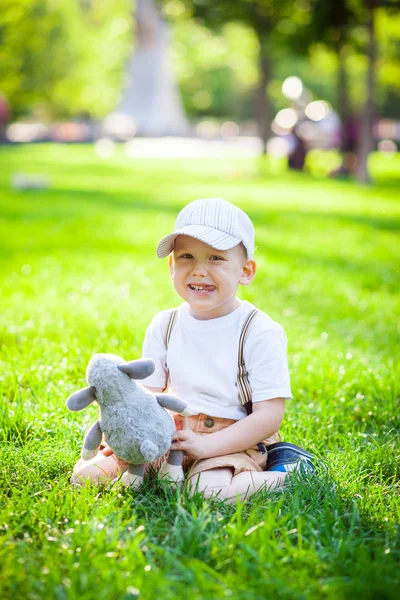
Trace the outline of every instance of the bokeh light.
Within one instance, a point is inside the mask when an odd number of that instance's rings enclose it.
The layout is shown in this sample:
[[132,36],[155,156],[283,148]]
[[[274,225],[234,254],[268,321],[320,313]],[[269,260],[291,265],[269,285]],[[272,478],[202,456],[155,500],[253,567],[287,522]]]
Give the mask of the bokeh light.
[[103,129],[104,133],[109,136],[114,137],[121,140],[128,140],[132,138],[136,133],[136,124],[135,119],[129,116],[122,113],[112,113],[104,120]]
[[94,143],[95,152],[99,157],[104,159],[109,158],[115,153],[116,149],[116,145],[114,141],[108,138],[101,138]]
[[193,106],[198,109],[204,110],[210,107],[212,102],[212,97],[209,91],[205,90],[198,90],[194,95],[192,99]]
[[171,17],[178,17],[184,14],[186,10],[186,8],[184,4],[181,0],[171,0],[164,6],[164,10],[165,14]]
[[290,150],[290,142],[286,138],[282,137],[274,137],[269,139],[266,145],[266,149],[268,154],[276,158],[280,158],[285,157],[289,154]]
[[6,138],[11,142],[30,143],[28,142],[36,141],[41,139],[46,138],[49,133],[49,129],[46,125],[39,123],[13,123],[7,127],[6,132]]
[[271,124],[271,129],[274,134],[278,136],[282,136],[287,135],[290,133],[290,129],[280,127],[276,122],[275,119]]
[[305,109],[305,115],[310,119],[317,122],[327,117],[331,110],[330,104],[324,101],[314,101],[309,103]]
[[239,134],[240,129],[239,128],[238,124],[233,121],[226,121],[221,125],[220,130],[221,137],[226,140],[232,139],[237,137]]
[[307,141],[311,141],[317,136],[318,132],[317,128],[318,126],[313,123],[308,122],[310,121],[306,121],[298,125],[298,135],[303,139]]
[[298,120],[298,116],[296,111],[291,108],[287,108],[278,112],[274,120],[277,126],[283,129],[288,130],[295,126]]
[[301,97],[303,90],[303,86],[302,82],[300,78],[296,76],[292,76],[285,79],[282,85],[282,92],[284,96],[290,99],[295,100],[299,99]]
[[199,123],[196,127],[196,132],[199,137],[203,139],[212,139],[216,135],[218,131],[218,127],[216,122],[212,120],[204,120]]
[[389,139],[383,139],[385,140],[381,140],[378,144],[378,148],[379,152],[380,152],[387,155],[394,155],[397,151],[397,146],[394,141],[393,141]]

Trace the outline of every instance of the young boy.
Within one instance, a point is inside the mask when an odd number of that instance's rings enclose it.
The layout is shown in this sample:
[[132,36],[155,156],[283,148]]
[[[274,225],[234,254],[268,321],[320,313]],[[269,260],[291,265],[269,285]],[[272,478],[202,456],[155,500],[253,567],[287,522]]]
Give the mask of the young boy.
[[[207,496],[216,495],[230,502],[246,499],[260,489],[270,489],[282,485],[288,473],[303,464],[309,471],[313,470],[311,456],[297,446],[277,441],[279,428],[283,419],[285,400],[292,398],[287,361],[286,338],[283,329],[266,314],[236,296],[239,285],[250,285],[257,269],[254,257],[254,228],[250,219],[241,209],[219,198],[192,201],[179,213],[173,232],[162,239],[157,248],[158,258],[168,257],[170,273],[175,289],[185,302],[173,311],[163,311],[156,315],[147,330],[143,346],[143,357],[153,359],[156,364],[155,372],[141,383],[154,392],[164,391],[168,386],[172,393],[186,401],[193,416],[185,419],[176,414],[177,430],[173,437],[171,449],[184,450],[184,468],[190,489],[201,491]],[[78,483],[86,479],[114,478],[125,466],[107,447],[89,462],[79,461],[74,469],[73,482]]]

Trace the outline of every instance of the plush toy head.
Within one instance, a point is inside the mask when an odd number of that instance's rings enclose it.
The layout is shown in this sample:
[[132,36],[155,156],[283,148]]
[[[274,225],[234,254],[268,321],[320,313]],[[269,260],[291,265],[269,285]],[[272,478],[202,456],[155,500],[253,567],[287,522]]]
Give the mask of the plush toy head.
[[67,399],[67,407],[73,412],[81,410],[96,400],[101,407],[104,403],[112,403],[116,401],[117,395],[113,393],[113,388],[118,382],[123,383],[127,379],[123,374],[128,375],[131,380],[131,384],[136,387],[135,379],[143,379],[151,375],[155,369],[155,364],[153,360],[147,359],[135,360],[130,362],[126,362],[118,356],[111,354],[96,354],[91,358],[86,371],[86,379],[90,387],[84,388],[73,394]]

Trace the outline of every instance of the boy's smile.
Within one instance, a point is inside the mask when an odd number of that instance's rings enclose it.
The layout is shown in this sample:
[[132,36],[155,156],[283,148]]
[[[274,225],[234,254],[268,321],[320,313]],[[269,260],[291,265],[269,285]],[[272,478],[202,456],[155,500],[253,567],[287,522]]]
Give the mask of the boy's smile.
[[213,285],[208,285],[192,284],[188,284],[189,289],[192,291],[201,295],[204,295],[212,292],[216,290],[216,287]]
[[198,319],[210,319],[225,316],[237,308],[240,302],[236,296],[237,289],[239,284],[248,285],[253,279],[255,272],[255,262],[246,258],[245,249],[240,245],[228,250],[220,251],[192,237],[180,235],[175,240],[173,255],[169,259],[170,272],[177,292],[189,305],[192,316]]

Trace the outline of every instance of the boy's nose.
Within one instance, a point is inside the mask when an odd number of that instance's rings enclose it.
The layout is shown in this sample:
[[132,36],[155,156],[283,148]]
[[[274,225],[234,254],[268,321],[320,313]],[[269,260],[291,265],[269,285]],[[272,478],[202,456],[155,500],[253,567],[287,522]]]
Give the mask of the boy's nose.
[[208,271],[207,272],[207,267],[206,263],[199,262],[194,264],[192,273],[194,277],[195,276],[206,276]]

